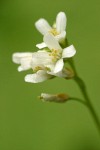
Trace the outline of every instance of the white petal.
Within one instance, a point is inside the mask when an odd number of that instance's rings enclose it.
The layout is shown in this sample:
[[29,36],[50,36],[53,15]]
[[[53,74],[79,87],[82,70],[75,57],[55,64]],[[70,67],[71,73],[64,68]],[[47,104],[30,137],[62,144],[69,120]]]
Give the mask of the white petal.
[[61,51],[62,49],[59,44],[58,42],[52,34],[46,34],[44,37],[44,41],[46,44],[48,48],[52,50],[52,49],[59,50]]
[[59,59],[56,64],[53,72],[56,73],[60,72],[63,68],[64,64],[63,59]]
[[61,71],[56,73],[52,72],[47,72],[48,74],[58,77],[63,78],[67,77],[67,74],[65,72]]
[[18,69],[19,72],[26,70],[21,66],[19,66]]
[[44,71],[43,70],[39,70],[37,73],[31,74],[25,76],[25,80],[26,82],[35,83],[43,82],[44,81],[51,78],[52,76],[48,74]]
[[21,66],[18,67],[18,71],[20,72],[21,71],[27,70],[33,67],[31,67],[32,57],[29,58],[25,58],[21,59]]
[[21,52],[23,53],[19,52],[18,53],[14,53],[12,56],[12,61],[15,63],[20,64],[23,57],[24,58],[32,57],[32,54],[34,53],[28,52],[24,52],[26,53]]
[[37,48],[42,49],[48,46],[43,42],[41,43],[36,45]]
[[65,39],[66,35],[66,31],[62,31],[61,33],[54,37],[58,40],[57,41],[61,42]]
[[75,55],[76,51],[76,50],[73,45],[72,45],[68,47],[64,49],[63,48],[62,58],[69,58]]
[[45,19],[42,18],[38,20],[35,24],[36,27],[39,32],[44,35],[50,30],[52,29],[48,23]]
[[64,12],[60,12],[60,14],[59,12],[56,18],[56,27],[58,32],[60,32],[65,31],[66,27],[66,23],[67,19],[65,13]]
[[40,51],[33,53],[32,59],[32,63],[31,64],[34,71],[34,68],[38,66],[44,68],[44,66],[53,64],[54,62],[52,60],[52,56],[49,56],[50,53],[46,51],[42,50],[44,51]]
[[59,72],[54,75],[61,78],[63,78],[67,77],[67,74],[66,74],[62,71]]

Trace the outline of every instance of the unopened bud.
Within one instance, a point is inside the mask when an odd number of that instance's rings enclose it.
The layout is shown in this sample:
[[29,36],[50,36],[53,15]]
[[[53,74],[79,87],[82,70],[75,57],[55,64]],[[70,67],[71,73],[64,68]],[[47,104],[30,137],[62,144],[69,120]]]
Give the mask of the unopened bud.
[[56,102],[61,103],[66,102],[69,98],[70,97],[66,94],[54,94],[56,95],[52,94],[42,93],[40,97],[39,98],[44,102]]
[[74,77],[74,75],[75,75],[73,70],[68,68],[65,68],[64,71],[67,75],[68,76],[64,78],[69,79],[70,79]]

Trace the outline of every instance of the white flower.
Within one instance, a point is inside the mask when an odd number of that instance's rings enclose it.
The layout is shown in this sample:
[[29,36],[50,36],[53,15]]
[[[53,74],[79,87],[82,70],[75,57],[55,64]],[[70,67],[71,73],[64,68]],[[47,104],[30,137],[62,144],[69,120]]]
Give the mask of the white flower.
[[22,71],[30,69],[32,69],[34,73],[32,74],[26,75],[25,77],[25,81],[28,82],[35,83],[42,82],[50,78],[52,78],[52,75],[47,74],[47,69],[49,68],[46,68],[46,65],[50,65],[51,64],[52,66],[52,60],[50,55],[49,57],[49,53],[45,51],[39,51],[37,52],[32,52],[34,53],[28,52],[23,52],[25,53],[18,52],[13,54],[12,57],[12,61],[17,64],[21,64],[20,65],[18,68],[19,73],[21,71]]
[[[56,39],[60,42],[61,42],[65,39],[66,35],[66,24],[67,20],[66,16],[64,12],[59,12],[56,18],[56,22],[54,26],[52,28],[47,21],[43,18],[39,19],[35,24],[36,27],[39,32],[43,35],[48,34],[46,33],[50,33],[55,36]],[[36,46],[41,49],[42,48],[46,47],[46,44],[44,43],[39,43],[41,44],[37,44]]]
[[62,77],[63,79],[63,77],[67,78],[68,72],[66,69],[64,69],[61,71],[57,73],[55,73],[51,71],[54,67],[55,66],[55,62],[52,60],[54,60],[54,56],[51,55],[51,52],[48,52],[44,50],[45,51],[41,50],[43,51],[39,51],[31,53],[26,52],[24,53],[18,52],[20,53],[14,53],[12,57],[13,62],[21,65],[18,67],[18,71],[22,71],[30,69],[34,70],[32,74],[29,74],[25,76],[25,80],[26,82],[37,83],[42,82],[49,79],[54,77],[55,76]]
[[42,82],[46,80],[54,77],[55,76],[63,78],[68,78],[66,77],[70,76],[70,71],[66,70],[68,69],[63,69],[60,71],[56,73],[52,72],[53,68],[54,70],[55,64],[54,58],[55,60],[55,58],[52,54],[51,56],[51,52],[48,52],[44,50],[35,52],[32,54],[31,67],[33,71],[33,74],[29,74],[25,76],[25,80],[26,82],[35,83]]
[[55,65],[54,64],[54,69],[53,67],[51,72],[54,74],[55,74],[63,70],[64,64],[64,63],[63,59],[73,57],[75,55],[76,51],[73,45],[70,46],[63,49],[61,47],[58,42],[54,37],[54,36],[50,34],[46,34],[44,37],[44,41],[49,49],[51,50],[51,54],[50,54],[53,58],[52,62],[53,61]]
[[64,59],[72,57],[75,55],[76,51],[73,45],[70,46],[63,49],[62,48],[60,45],[66,37],[66,23],[67,19],[65,13],[63,12],[59,12],[56,18],[56,23],[55,23],[52,28],[45,19],[39,19],[35,24],[36,28],[44,35],[44,42],[40,44],[37,45],[37,47],[41,49],[45,47],[47,47],[46,49],[35,52],[26,52],[22,53],[18,52],[13,54],[12,59],[14,63],[20,64],[19,68],[18,66],[18,71],[22,71],[30,69],[32,69],[33,73],[25,76],[25,81],[28,82],[35,83],[42,82],[48,79],[50,79],[56,76],[58,77],[65,78],[70,78],[73,76],[73,72],[72,72],[68,69],[64,67]]
[[64,63],[63,59],[68,58],[69,58],[75,55],[76,51],[73,45],[70,46],[64,49],[62,49],[58,42],[54,37],[54,36],[50,34],[46,34],[44,37],[44,41],[50,50],[49,52],[45,50],[43,50],[35,52],[32,54],[31,67],[33,71],[33,74],[30,74],[26,75],[25,80],[27,82],[35,83],[42,82],[55,76],[63,78],[69,78],[73,76],[73,73],[69,70],[65,68],[64,67]]
[[69,98],[69,96],[65,94],[54,94],[56,95],[52,94],[42,93],[40,97],[39,98],[44,102],[56,102],[61,103],[66,102]]
[[52,60],[52,56],[49,55],[50,53],[46,51],[36,51],[38,52],[34,52],[32,56],[31,67],[33,71],[33,74],[29,74],[25,76],[25,80],[26,82],[35,83],[42,82],[53,77],[53,76],[47,73],[47,72],[49,68],[47,66],[49,65],[51,68],[53,64]]
[[32,56],[33,53],[29,52],[23,52],[25,53],[17,52],[19,53],[15,53],[12,55],[12,59],[14,63],[19,64],[21,65],[18,67],[18,71],[20,72],[21,71],[27,70],[31,68],[31,64]]
[[64,63],[63,59],[65,58],[69,58],[75,55],[76,51],[74,47],[72,45],[64,49],[62,49],[58,42],[54,37],[54,36],[50,34],[46,34],[44,37],[44,41],[50,50],[49,51],[43,50],[31,53],[25,52],[27,53],[14,53],[12,57],[14,63],[20,64],[19,68],[18,66],[18,71],[20,71],[27,70],[31,68],[33,71],[33,73],[25,76],[25,81],[28,82],[35,83],[42,82],[46,80],[54,77],[55,76],[63,78],[67,78],[72,77],[72,73],[69,70],[64,68]]

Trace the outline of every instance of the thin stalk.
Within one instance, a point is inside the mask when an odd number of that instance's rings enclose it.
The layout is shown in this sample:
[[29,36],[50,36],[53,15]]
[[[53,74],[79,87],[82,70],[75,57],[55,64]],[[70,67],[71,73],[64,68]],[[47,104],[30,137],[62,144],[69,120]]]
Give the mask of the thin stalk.
[[69,101],[72,100],[82,103],[80,104],[85,104],[83,105],[87,106],[87,102],[82,100],[79,98],[73,97],[71,97],[68,99]]
[[76,69],[74,65],[74,63],[73,59],[69,59],[71,60],[69,61],[71,66],[73,69],[75,73],[75,77],[73,78],[75,82],[76,82],[80,89],[82,94],[85,99],[87,103],[87,106],[91,114],[96,125],[99,132],[100,134],[100,122],[96,113],[93,107],[87,92],[86,87],[84,82],[78,75]]

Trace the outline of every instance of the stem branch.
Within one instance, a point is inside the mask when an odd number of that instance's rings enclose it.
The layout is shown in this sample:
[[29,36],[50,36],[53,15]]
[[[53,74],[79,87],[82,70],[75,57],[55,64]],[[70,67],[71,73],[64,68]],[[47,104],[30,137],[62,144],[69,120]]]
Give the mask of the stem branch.
[[100,122],[94,109],[91,102],[89,97],[87,93],[86,87],[84,82],[78,75],[76,69],[74,65],[73,59],[70,59],[69,62],[75,73],[74,81],[76,82],[80,89],[82,94],[86,101],[87,105],[88,108],[91,114],[96,125],[99,132],[100,134]]
[[83,103],[86,107],[87,103],[86,102],[78,98],[74,97],[70,97],[69,100],[73,100],[81,103],[82,105]]

